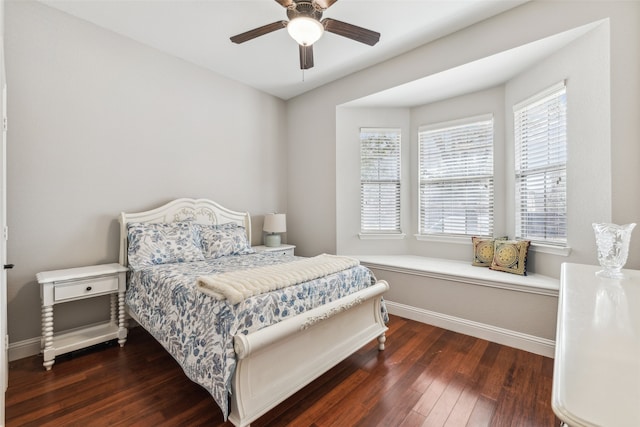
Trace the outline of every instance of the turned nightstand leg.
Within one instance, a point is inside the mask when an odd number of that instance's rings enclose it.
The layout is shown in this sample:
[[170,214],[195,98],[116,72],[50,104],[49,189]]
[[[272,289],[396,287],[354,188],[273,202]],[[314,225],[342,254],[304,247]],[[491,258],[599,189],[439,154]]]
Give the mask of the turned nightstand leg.
[[380,351],[383,351],[385,349],[386,335],[383,333],[382,335],[378,336],[377,341],[378,339],[378,347]]
[[123,347],[126,341],[127,336],[127,332],[125,320],[125,292],[119,292],[118,295],[118,337],[119,337],[118,341],[121,347]]
[[42,306],[42,340],[43,364],[46,370],[50,370],[55,361],[55,350],[53,347],[53,306]]
[[110,322],[114,325],[118,325],[117,312],[118,303],[117,296],[116,294],[111,294],[110,297]]

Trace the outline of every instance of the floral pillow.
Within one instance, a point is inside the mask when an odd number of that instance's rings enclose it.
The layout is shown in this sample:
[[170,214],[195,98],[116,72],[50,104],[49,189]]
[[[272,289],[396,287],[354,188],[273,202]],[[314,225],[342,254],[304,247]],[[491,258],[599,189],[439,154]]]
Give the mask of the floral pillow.
[[239,255],[255,253],[248,240],[245,228],[235,223],[230,223],[219,225],[208,225],[198,224],[203,255],[206,259],[218,258],[229,255]]
[[199,236],[197,230],[192,222],[177,222],[173,223],[128,223],[128,259],[130,267],[137,268],[160,264],[199,261],[204,260],[200,245]]

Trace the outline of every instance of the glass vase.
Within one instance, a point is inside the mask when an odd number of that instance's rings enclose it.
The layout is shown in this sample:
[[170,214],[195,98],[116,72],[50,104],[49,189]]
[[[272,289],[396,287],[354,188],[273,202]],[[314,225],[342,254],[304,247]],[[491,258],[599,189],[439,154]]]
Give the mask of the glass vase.
[[593,223],[592,225],[595,233],[598,261],[603,270],[598,271],[596,275],[601,277],[618,279],[623,277],[621,270],[627,260],[630,241],[631,233],[636,224],[632,223],[624,225],[620,225],[608,223]]

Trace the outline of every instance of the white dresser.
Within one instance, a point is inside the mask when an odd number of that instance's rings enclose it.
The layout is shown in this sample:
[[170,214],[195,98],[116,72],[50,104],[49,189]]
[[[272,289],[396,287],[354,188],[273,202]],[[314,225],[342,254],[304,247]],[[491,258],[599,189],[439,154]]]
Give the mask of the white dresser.
[[599,266],[564,263],[562,267],[559,301],[552,399],[552,407],[557,416],[569,426],[640,427],[640,270],[623,270],[624,279],[610,279],[597,277],[595,273],[600,270]]

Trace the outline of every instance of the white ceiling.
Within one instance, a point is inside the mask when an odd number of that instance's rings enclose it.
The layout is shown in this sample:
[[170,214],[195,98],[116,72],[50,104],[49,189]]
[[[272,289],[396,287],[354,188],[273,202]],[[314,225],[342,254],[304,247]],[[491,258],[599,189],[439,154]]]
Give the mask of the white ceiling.
[[229,37],[266,24],[286,19],[286,10],[274,0],[39,0],[45,4],[190,62],[284,99],[288,99],[359,70],[388,59],[435,39],[500,13],[524,3],[529,0],[339,0],[325,12],[323,17],[330,17],[382,33],[380,42],[373,47],[327,32],[314,46],[314,68],[302,72],[299,68],[298,47],[285,30],[279,30],[239,45],[232,43]]

